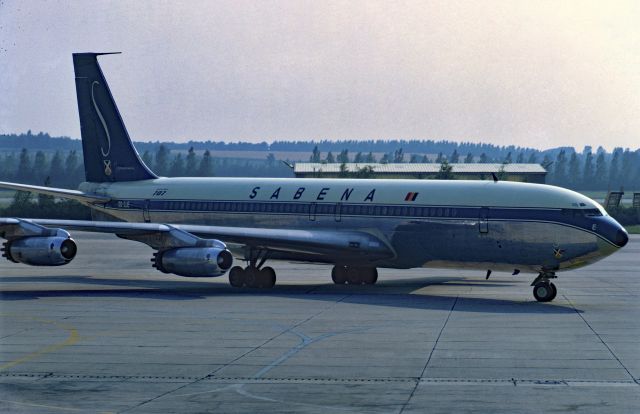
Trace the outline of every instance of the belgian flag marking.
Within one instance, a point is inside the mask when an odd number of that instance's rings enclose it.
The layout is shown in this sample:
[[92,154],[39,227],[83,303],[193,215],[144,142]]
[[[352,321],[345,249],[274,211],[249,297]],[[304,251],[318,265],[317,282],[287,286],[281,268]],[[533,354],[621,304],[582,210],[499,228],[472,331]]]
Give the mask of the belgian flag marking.
[[405,196],[405,201],[415,201],[419,193],[417,192],[411,192],[407,193],[406,198]]

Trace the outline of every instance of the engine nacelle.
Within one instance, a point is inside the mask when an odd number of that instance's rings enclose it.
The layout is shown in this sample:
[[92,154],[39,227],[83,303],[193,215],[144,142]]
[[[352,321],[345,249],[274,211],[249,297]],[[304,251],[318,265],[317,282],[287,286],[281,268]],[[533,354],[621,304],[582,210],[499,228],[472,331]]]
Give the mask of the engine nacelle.
[[172,273],[180,276],[191,277],[214,277],[223,275],[231,266],[233,262],[233,258],[230,252],[225,249],[214,247],[182,247],[155,253],[151,260],[155,268],[165,273]]
[[58,266],[67,264],[74,258],[77,252],[77,244],[69,237],[58,236],[46,237],[25,237],[5,242],[2,250],[4,257],[13,262],[37,266]]

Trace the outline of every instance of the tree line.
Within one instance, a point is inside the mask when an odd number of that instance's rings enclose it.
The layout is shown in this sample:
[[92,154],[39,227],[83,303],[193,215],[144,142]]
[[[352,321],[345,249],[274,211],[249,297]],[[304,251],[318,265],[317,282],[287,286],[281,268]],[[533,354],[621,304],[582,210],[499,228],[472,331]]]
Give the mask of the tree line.
[[496,163],[505,164],[518,163],[541,164],[548,172],[547,183],[577,190],[617,190],[621,188],[640,191],[640,149],[634,151],[617,147],[609,154],[601,147],[594,152],[591,146],[586,146],[582,153],[578,153],[572,148],[560,148],[555,155],[549,152],[531,151],[507,152],[506,156],[492,157],[484,152],[479,154],[470,152],[464,154],[455,149],[448,156],[441,152],[436,155],[414,153],[407,156],[402,147],[378,157],[371,151],[352,154],[347,148],[334,155],[332,151],[323,154],[317,145],[312,151],[308,161],[319,163],[406,163],[439,163],[446,169],[452,164],[461,163]]
[[[248,176],[261,177],[289,177],[293,175],[290,167],[276,160],[275,154],[269,153],[262,159],[215,158],[208,149],[198,155],[192,146],[185,154],[170,150],[167,146],[160,144],[155,152],[145,151],[141,157],[144,163],[159,176],[176,177]],[[81,151],[74,150],[66,151],[58,150],[54,152],[41,150],[31,151],[23,147],[19,152],[6,152],[0,155],[0,180],[65,188],[76,188],[85,178],[83,157]]]
[[[509,152],[529,152],[538,150],[516,146],[500,146],[486,143],[460,142],[446,140],[396,139],[381,140],[363,139],[326,140],[303,139],[299,140],[275,140],[270,143],[265,141],[259,142],[248,142],[225,140],[189,140],[185,142],[163,142],[167,149],[185,151],[192,147],[197,151],[260,151],[283,152],[310,152],[315,146],[324,152],[330,151],[338,152],[345,148],[349,148],[353,152],[364,152],[373,151],[374,153],[391,152],[399,148],[411,153],[417,152],[436,153],[451,153],[455,148],[461,153],[471,152],[479,154],[483,152],[492,157],[498,157]],[[16,151],[25,148],[32,150],[81,150],[81,140],[68,137],[51,137],[48,133],[40,132],[35,134],[30,130],[22,134],[0,134],[0,149]],[[145,151],[155,152],[161,143],[157,141],[134,141],[135,146],[141,153]]]
[[[292,177],[294,172],[286,164],[278,160],[277,151],[292,151],[308,148],[310,162],[405,163],[488,163],[538,163],[548,170],[547,183],[578,190],[616,190],[621,187],[631,190],[640,190],[640,149],[616,148],[610,153],[601,147],[595,149],[587,145],[580,153],[571,147],[562,147],[544,151],[529,148],[443,141],[393,140],[384,141],[276,141],[272,143],[217,143],[212,141],[183,143],[136,143],[142,159],[159,176],[227,176]],[[33,134],[29,130],[26,134],[0,135],[0,180],[42,185],[46,182],[53,186],[75,188],[84,180],[84,168],[80,141],[65,137],[52,137],[44,133]],[[263,159],[216,157],[215,152],[223,148],[228,150],[236,144],[241,144],[236,150],[245,149],[265,151]],[[24,147],[14,147],[23,143]]]

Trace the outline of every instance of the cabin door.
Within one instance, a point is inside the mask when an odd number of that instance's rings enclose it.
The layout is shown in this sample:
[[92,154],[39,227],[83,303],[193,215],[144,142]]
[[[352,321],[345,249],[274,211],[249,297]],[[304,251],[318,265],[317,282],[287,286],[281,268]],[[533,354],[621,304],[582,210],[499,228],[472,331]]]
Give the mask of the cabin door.
[[149,199],[145,199],[143,203],[143,216],[144,222],[150,222],[150,216],[149,209],[150,201]]
[[336,222],[340,222],[341,220],[341,211],[342,203],[336,203],[335,208],[334,218]]
[[484,207],[480,209],[479,218],[479,233],[484,234],[488,233],[489,229],[488,225],[489,213],[489,209],[485,207]]
[[316,219],[316,209],[317,205],[316,203],[312,203],[310,204],[309,215],[309,220],[311,221],[315,221]]

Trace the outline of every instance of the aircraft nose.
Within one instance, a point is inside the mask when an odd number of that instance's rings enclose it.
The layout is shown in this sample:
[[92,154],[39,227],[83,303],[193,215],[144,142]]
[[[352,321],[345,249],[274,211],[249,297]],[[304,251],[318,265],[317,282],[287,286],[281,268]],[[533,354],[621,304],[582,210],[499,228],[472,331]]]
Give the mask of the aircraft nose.
[[627,232],[623,229],[618,229],[615,236],[615,240],[614,241],[617,246],[621,248],[623,247],[628,243],[629,239]]

